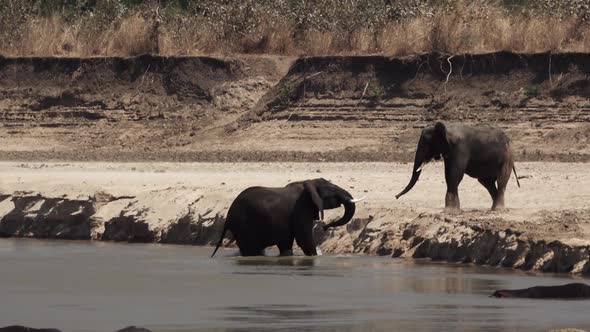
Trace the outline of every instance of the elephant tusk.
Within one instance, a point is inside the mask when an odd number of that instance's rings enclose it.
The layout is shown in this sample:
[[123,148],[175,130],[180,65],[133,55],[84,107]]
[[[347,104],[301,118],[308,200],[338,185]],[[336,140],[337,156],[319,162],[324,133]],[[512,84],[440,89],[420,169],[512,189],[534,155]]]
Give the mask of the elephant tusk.
[[318,256],[322,256],[323,254],[319,246],[320,245],[316,246],[316,252]]
[[423,167],[428,163],[423,162],[416,170],[416,172],[418,172],[422,171]]
[[354,203],[360,202],[361,201],[365,199],[368,195],[366,195],[358,199],[353,199],[349,200],[349,202]]

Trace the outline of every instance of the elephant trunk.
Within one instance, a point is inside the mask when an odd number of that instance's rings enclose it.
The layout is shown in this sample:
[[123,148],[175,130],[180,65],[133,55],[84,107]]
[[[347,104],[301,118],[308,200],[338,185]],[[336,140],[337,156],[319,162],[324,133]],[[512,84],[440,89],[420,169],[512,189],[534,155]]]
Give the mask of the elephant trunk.
[[421,173],[421,170],[414,170],[414,171],[411,178],[409,183],[408,184],[400,193],[395,196],[396,198],[397,199],[411,190],[418,180]]
[[395,196],[397,199],[411,190],[418,180],[420,176],[423,167],[426,162],[424,155],[425,155],[424,150],[420,143],[416,152],[412,176],[408,184],[400,193]]
[[327,230],[328,228],[341,226],[346,224],[351,220],[354,215],[356,207],[355,208],[355,203],[352,199],[348,198],[347,199],[343,201],[343,203],[345,210],[343,217],[333,222],[323,226],[324,230]]

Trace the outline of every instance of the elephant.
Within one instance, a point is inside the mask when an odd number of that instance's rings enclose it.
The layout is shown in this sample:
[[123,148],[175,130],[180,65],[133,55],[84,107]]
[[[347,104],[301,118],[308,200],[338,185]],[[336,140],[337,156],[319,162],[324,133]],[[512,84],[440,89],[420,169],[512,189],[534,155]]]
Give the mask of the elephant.
[[499,290],[494,292],[490,297],[507,298],[532,298],[567,299],[575,298],[579,299],[590,298],[590,286],[580,283],[571,283],[566,285],[554,286],[537,286],[524,289],[508,290]]
[[343,205],[345,210],[343,217],[330,223],[322,225],[324,230],[344,225],[351,220],[355,212],[356,203],[362,199],[356,200],[345,190],[323,178],[307,180],[290,183],[283,187],[250,187],[241,192],[232,203],[228,211],[225,224],[221,236],[211,257],[213,257],[222,243],[226,231],[230,230],[236,241],[242,256],[255,256],[264,255],[264,248],[277,245],[281,256],[293,256],[292,246],[295,240],[306,256],[317,256],[316,245],[313,238],[314,220],[323,220],[324,210],[337,208]]
[[424,165],[430,161],[443,159],[447,189],[445,200],[445,211],[453,213],[460,211],[460,203],[458,193],[458,187],[465,174],[477,179],[488,191],[492,199],[492,210],[503,209],[505,205],[504,199],[506,187],[512,171],[514,172],[518,187],[520,187],[514,164],[514,157],[510,140],[501,129],[489,126],[471,126],[460,124],[446,124],[439,121],[433,126],[427,127],[422,130],[415,154],[412,177],[403,191],[396,195],[397,199],[411,190],[418,180]]

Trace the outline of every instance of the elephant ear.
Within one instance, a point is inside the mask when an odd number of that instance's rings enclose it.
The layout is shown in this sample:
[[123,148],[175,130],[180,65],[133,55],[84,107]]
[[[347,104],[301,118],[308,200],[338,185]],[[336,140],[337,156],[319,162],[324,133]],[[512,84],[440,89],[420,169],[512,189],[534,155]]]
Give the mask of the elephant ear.
[[436,137],[440,138],[441,140],[440,141],[442,145],[442,150],[445,152],[449,150],[451,143],[451,141],[450,136],[444,123],[443,123],[439,121],[435,124],[434,129]]
[[316,187],[313,182],[309,181],[305,181],[304,184],[304,189],[309,192],[313,203],[317,208],[320,214],[320,220],[323,220],[324,216],[323,207],[323,201],[319,195],[317,191]]

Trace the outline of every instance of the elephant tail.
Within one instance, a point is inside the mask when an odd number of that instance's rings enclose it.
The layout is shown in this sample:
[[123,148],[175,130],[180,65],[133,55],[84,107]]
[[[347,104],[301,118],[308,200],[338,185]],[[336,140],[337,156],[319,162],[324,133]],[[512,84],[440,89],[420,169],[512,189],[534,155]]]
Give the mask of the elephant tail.
[[513,170],[515,177],[515,178],[517,182],[518,187],[520,188],[520,185],[517,173],[516,172],[515,166],[513,164]]
[[213,257],[221,245],[225,236],[225,234],[228,228],[228,223],[226,220],[226,222],[223,229],[219,240],[214,251],[211,256],[212,259]]

